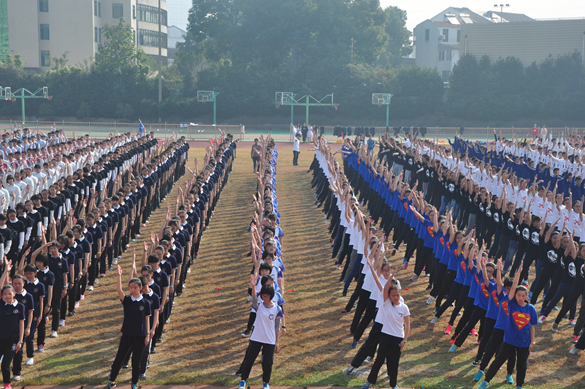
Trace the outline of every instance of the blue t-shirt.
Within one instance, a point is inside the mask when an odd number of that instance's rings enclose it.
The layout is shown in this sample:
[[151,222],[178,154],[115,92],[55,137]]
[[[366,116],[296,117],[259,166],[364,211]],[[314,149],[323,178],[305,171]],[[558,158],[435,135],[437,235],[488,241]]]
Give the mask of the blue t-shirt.
[[529,347],[531,342],[530,337],[530,327],[538,325],[537,312],[533,305],[529,304],[525,306],[521,306],[517,303],[515,298],[510,299],[508,304],[509,310],[509,314],[504,336],[504,342],[516,347]]
[[433,228],[434,225],[430,219],[426,219],[429,217],[426,214],[424,224],[422,224],[422,226],[421,230],[424,228],[423,238],[424,242],[424,246],[428,248],[433,248],[434,244],[435,234]]
[[502,330],[505,330],[507,325],[509,310],[509,301],[507,293],[503,290],[498,296],[500,304],[499,305],[500,309],[498,311],[498,316],[494,328]]
[[498,316],[498,312],[500,311],[500,301],[497,295],[497,283],[490,281],[488,292],[489,294],[488,308],[487,309],[486,318],[491,318],[489,319],[497,320]]
[[[468,298],[470,298],[475,299],[480,283],[483,282],[483,276],[481,275],[481,271],[480,269],[478,274],[478,270],[477,266],[474,266],[471,270],[472,277],[471,275],[470,289],[468,294]],[[476,261],[474,259],[474,265]]]
[[[465,278],[463,283],[465,286],[469,286],[471,287],[472,283],[473,273],[474,275],[473,270],[476,268],[469,269],[466,265],[466,269]],[[476,260],[473,260],[473,264],[475,265]],[[470,292],[471,290],[472,288],[470,288]]]
[[467,266],[467,261],[463,254],[459,253],[459,249],[457,247],[454,251],[454,258],[456,258],[457,268],[457,275],[455,281],[457,283],[459,283],[465,286],[469,286],[469,283],[466,283],[467,275],[470,272]]
[[480,283],[476,289],[475,300],[474,305],[479,307],[487,311],[489,305],[490,295],[489,289],[492,284],[495,286],[495,282],[493,279],[489,280],[488,284],[486,285],[483,279],[483,275],[481,270],[480,272],[480,279],[479,277]]

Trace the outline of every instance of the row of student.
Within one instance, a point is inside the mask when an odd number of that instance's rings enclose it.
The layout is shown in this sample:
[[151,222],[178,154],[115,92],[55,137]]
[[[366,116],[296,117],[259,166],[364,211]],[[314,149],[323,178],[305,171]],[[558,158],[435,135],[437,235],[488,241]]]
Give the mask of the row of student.
[[[575,236],[580,229],[568,227],[560,218],[552,219],[546,209],[543,220],[531,211],[538,199],[555,197],[556,188],[551,192],[548,188],[538,187],[539,182],[534,182],[528,192],[528,198],[521,208],[515,209],[519,205],[506,201],[506,189],[502,193],[502,198],[493,195],[485,188],[481,188],[471,179],[470,185],[476,187],[475,197],[478,202],[475,236],[479,239],[485,239],[488,248],[491,244],[491,237],[495,237],[489,257],[496,258],[504,256],[505,260],[504,273],[511,267],[512,277],[522,259],[526,260],[521,279],[527,286],[528,270],[533,261],[536,265],[536,276],[528,296],[534,305],[538,300],[539,295],[544,289],[545,295],[540,322],[544,321],[551,309],[564,297],[563,307],[570,312],[570,323],[575,325],[573,342],[577,342],[579,333],[585,320],[585,316],[581,315],[579,320],[574,321],[577,299],[585,293],[580,271],[581,265],[553,252],[546,247],[547,251],[541,250],[545,245],[545,232],[547,228],[567,231]],[[412,280],[417,279],[424,266],[427,271],[431,268],[431,296],[426,303],[431,304],[434,300],[439,313],[441,300],[448,292],[456,276],[454,263],[449,265],[449,255],[444,249],[444,242],[447,231],[445,225],[440,231],[437,225],[437,220],[430,220],[438,214],[432,206],[424,206],[423,194],[417,194],[416,188],[412,191],[405,190],[406,198],[402,200],[398,191],[398,202],[390,209],[397,209],[399,216],[399,224],[405,222],[411,227],[410,232],[412,236],[418,238],[418,245],[423,244],[422,250],[417,246],[417,265],[419,262],[418,254],[423,252],[421,266],[416,269]],[[418,216],[409,212],[410,201],[422,206]],[[559,290],[563,276],[569,281]],[[446,332],[450,332],[456,313],[450,322]],[[576,201],[573,208],[581,209],[581,201]],[[407,251],[405,263],[413,250]],[[557,318],[556,324],[563,318],[564,313]],[[565,201],[568,207],[571,202],[570,198]],[[557,330],[559,325],[555,325],[552,330]],[[437,275],[434,279],[432,268]],[[507,212],[502,204],[507,204]],[[465,232],[469,233],[470,225]],[[574,216],[572,220],[579,219]]]
[[[452,211],[450,211],[449,220],[446,218],[440,220],[442,230],[438,230],[437,211],[434,207],[425,205],[423,198],[423,194],[418,195],[415,190],[411,191],[408,188],[403,195],[406,194],[410,195],[408,199],[402,203],[393,208],[399,211],[403,210],[406,212],[404,220],[401,222],[408,222],[407,218],[410,210],[412,214],[411,217],[411,222],[414,222],[414,226],[411,229],[411,233],[414,232],[415,237],[417,237],[422,245],[422,251],[426,251],[425,255],[428,259],[429,253],[434,254],[434,260],[431,260],[431,265],[436,261],[438,266],[435,266],[435,270],[440,274],[441,267],[448,265],[453,267],[449,270],[453,275],[458,274],[459,277],[465,273],[466,268],[465,263],[462,262],[461,267],[457,267],[456,261],[452,254],[450,254],[453,260],[450,264],[449,259],[449,253],[444,257],[441,251],[445,251],[444,247],[449,247],[449,245],[453,243],[453,236],[458,242],[459,246],[452,247],[451,253],[455,252],[455,257],[460,256],[456,254],[461,252],[461,242],[469,239],[469,234],[465,239],[462,233],[453,233],[452,218]],[[460,337],[455,340],[454,338],[461,333],[467,334],[480,319],[483,321],[486,313],[487,304],[482,304],[482,302],[487,303],[486,299],[472,296],[481,295],[486,296],[485,284],[482,293],[475,293],[476,291],[471,280],[474,276],[468,271],[468,275],[463,277],[470,277],[468,285],[472,285],[470,289],[463,286],[461,293],[457,281],[453,284],[451,278],[448,282],[444,277],[444,274],[435,277],[435,286],[437,290],[446,289],[446,292],[449,292],[449,287],[452,287],[449,294],[451,298],[443,305],[442,309],[450,306],[454,299],[460,294],[460,300],[466,299],[466,301],[463,305],[458,302],[458,307],[457,312],[464,304],[466,307],[465,314],[462,318],[458,327],[455,332],[452,342],[457,342],[461,343],[464,341],[464,337]],[[579,296],[583,295],[583,283],[579,280],[579,276],[575,273],[580,271],[579,269],[583,267],[579,257],[572,256],[570,259],[559,261],[561,262],[554,261],[555,263],[559,263],[559,268],[566,267],[566,270],[560,271],[556,273],[558,278],[566,277],[566,279],[577,276],[578,281],[571,286],[567,285],[565,286],[564,290],[557,292],[551,291],[549,296],[554,294],[553,303],[545,303],[543,309],[543,313],[549,313],[553,306],[559,301],[561,297],[566,296],[567,292],[571,289],[571,298],[565,301],[564,305],[566,309],[575,303]],[[408,200],[413,200],[415,204],[418,204],[421,213],[417,212],[415,207],[408,203]],[[424,266],[417,266],[421,272],[424,267],[429,266],[429,261],[425,260],[422,262]],[[367,165],[367,162],[362,155],[360,161],[363,167]],[[368,181],[366,176],[366,182],[368,182],[368,187],[373,186],[375,187],[375,181]],[[515,265],[516,266],[521,263],[524,253],[522,253]],[[372,203],[375,203],[376,198],[370,198],[370,209],[372,212]],[[431,297],[427,303],[431,304],[435,297],[434,297],[431,291]],[[387,201],[387,205],[392,204],[391,200],[386,197],[382,197]],[[532,286],[540,284],[542,288],[544,281],[536,282]],[[525,234],[526,241],[530,239],[532,234]],[[446,233],[450,227],[451,231],[449,241],[446,241],[450,235]],[[442,288],[436,285],[444,281],[442,285],[447,288]],[[547,256],[552,263],[554,256],[548,255]],[[447,330],[448,334],[451,331],[452,319],[450,325]],[[481,285],[477,276],[475,279],[477,285]],[[535,301],[540,291],[535,295],[531,295]],[[559,315],[556,322],[558,323],[563,316]],[[571,351],[576,352],[581,349],[577,347]],[[415,276],[413,280],[419,277],[415,269]],[[453,352],[457,348],[457,344],[452,347]],[[540,235],[542,240],[544,230],[543,228]],[[477,305],[483,305],[483,307],[474,309]],[[456,317],[456,312],[453,313],[452,320]],[[557,329],[559,325],[554,325],[553,330]],[[438,263],[442,259],[446,261],[443,263]],[[456,267],[457,269],[457,273],[452,272]],[[538,215],[532,219],[538,220]],[[440,307],[438,312],[440,317],[441,310]],[[417,220],[421,222],[417,227]],[[434,318],[432,322],[436,322],[437,318]],[[569,237],[565,238],[572,243]],[[370,170],[366,166],[365,171]],[[552,234],[553,229],[549,230]],[[571,258],[577,258],[575,261]],[[380,189],[379,185],[376,189]],[[383,192],[381,196],[385,196]],[[542,317],[540,321],[544,321]],[[406,257],[409,257],[408,252]],[[375,172],[377,170],[371,169]],[[423,212],[425,216],[421,215]],[[553,226],[557,224],[554,222]],[[531,255],[536,253],[534,251]],[[417,259],[417,265],[419,262]],[[554,274],[556,272],[550,272]],[[483,326],[480,332],[482,332]],[[416,250],[420,252],[421,250]],[[554,284],[552,286],[554,289]]]
[[216,142],[209,142],[204,159],[204,168],[199,172],[197,159],[194,172],[187,168],[192,174],[185,184],[185,189],[179,187],[174,209],[168,201],[165,219],[158,234],[151,233],[149,246],[147,241],[143,242],[142,260],[139,274],[136,267],[136,252],[134,251],[128,282],[129,296],[124,295],[122,283],[123,269],[118,265],[118,295],[124,307],[124,319],[121,330],[122,335],[117,353],[112,365],[106,388],[116,387],[116,380],[121,368],[129,365],[131,356],[132,375],[131,386],[135,389],[140,379],[146,379],[146,370],[149,366],[150,356],[157,352],[156,345],[162,341],[163,333],[167,332],[166,324],[170,323],[174,299],[182,294],[193,258],[197,258],[201,239],[209,224],[221,192],[227,183],[235,155],[236,145],[231,135],[223,136]]
[[[107,261],[111,267],[115,254],[120,255],[129,239],[123,240],[125,235],[130,236],[133,228],[144,217],[146,222],[146,210],[156,208],[164,190],[171,187],[175,179],[179,177],[185,163],[188,146],[183,140],[171,143],[165,148],[155,150],[156,140],[145,137],[128,144],[126,151],[133,155],[137,148],[144,153],[141,158],[148,156],[154,163],[160,161],[155,172],[147,168],[133,167],[143,171],[143,176],[134,177],[131,170],[117,177],[112,186],[113,196],[102,201],[96,188],[87,188],[89,195],[81,200],[77,197],[72,197],[71,207],[61,220],[56,213],[49,214],[49,209],[59,208],[63,203],[56,200],[67,195],[58,191],[44,203],[37,195],[7,212],[8,219],[0,213],[0,250],[4,252],[2,263],[7,279],[17,280],[23,276],[27,279],[26,286],[32,289],[27,293],[22,293],[16,284],[17,299],[28,306],[32,303],[34,307],[34,319],[27,322],[27,366],[34,363],[34,338],[37,333],[37,352],[44,352],[47,317],[52,314],[51,337],[57,337],[58,328],[65,325],[66,314],[72,317],[87,289],[92,291],[97,279],[98,269],[104,275]],[[17,353],[13,369],[13,381],[20,381],[22,352]],[[3,364],[8,370],[12,358],[7,355],[8,349],[2,348]],[[131,180],[122,191],[121,184],[125,178]],[[11,385],[9,379],[4,381],[5,385]],[[143,182],[151,183],[148,187]]]
[[284,273],[285,269],[282,258],[282,246],[284,234],[279,225],[280,221],[276,191],[276,183],[278,150],[271,136],[265,139],[261,137],[258,143],[258,161],[254,161],[259,165],[257,188],[253,202],[255,210],[255,214],[250,226],[251,239],[250,250],[250,255],[252,259],[252,270],[250,278],[248,292],[252,305],[246,328],[241,337],[250,337],[244,358],[236,374],[242,377],[238,389],[246,389],[252,366],[262,350],[262,374],[263,388],[268,389],[271,377],[274,355],[279,349],[279,340],[286,330],[284,314]]
[[361,365],[375,360],[364,387],[366,389],[376,383],[380,369],[385,362],[391,387],[396,388],[400,356],[406,345],[410,329],[410,311],[400,295],[400,284],[396,278],[397,269],[392,269],[384,256],[386,249],[382,238],[376,237],[376,230],[362,212],[348,179],[339,166],[329,146],[320,138],[315,145],[315,157],[310,168],[314,175],[312,185],[316,188],[317,204],[324,203],[324,212],[331,221],[330,227],[333,256],[342,249],[348,256],[345,269],[340,281],[345,281],[343,291],[345,295],[352,279],[357,279],[357,284],[350,300],[342,313],[349,313],[357,300],[357,308],[349,330],[353,337],[352,348],[356,348],[359,340],[371,322],[375,322],[367,339],[343,373],[354,376]]

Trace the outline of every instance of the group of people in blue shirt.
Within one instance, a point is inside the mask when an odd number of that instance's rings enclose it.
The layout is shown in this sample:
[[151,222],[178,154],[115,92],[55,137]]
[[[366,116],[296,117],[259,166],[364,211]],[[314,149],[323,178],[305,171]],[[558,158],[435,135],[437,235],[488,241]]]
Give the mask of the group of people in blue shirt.
[[[585,245],[580,246],[583,217],[581,199],[576,196],[582,186],[579,170],[582,166],[577,156],[583,148],[575,135],[559,140],[551,138],[530,141],[509,141],[497,137],[491,145],[457,139],[448,146],[410,136],[399,141],[387,135],[380,138],[376,156],[365,145],[346,139],[340,151],[343,157],[342,183],[349,188],[351,206],[367,206],[370,220],[361,228],[370,229],[377,224],[386,241],[393,240],[392,258],[403,242],[407,245],[402,265],[407,269],[411,258],[415,257],[414,274],[409,281],[416,282],[424,271],[428,277],[429,305],[435,303],[435,311],[431,323],[437,323],[443,313],[456,303],[445,333],[452,335],[450,352],[456,352],[470,334],[478,336],[479,349],[473,365],[481,368],[475,378],[485,388],[503,364],[508,361],[507,382],[514,383],[512,373],[516,365],[516,383],[519,388],[524,384],[529,354],[534,344],[535,327],[546,322],[546,318],[562,299],[563,303],[552,329],[555,333],[566,313],[574,330],[572,355],[585,349],[585,337],[580,335],[585,317],[582,304],[580,318],[575,321],[576,305],[585,292]],[[371,293],[363,290],[366,284],[359,244],[348,239],[349,227],[335,223],[338,198],[329,188],[331,181],[324,177],[318,180],[318,205],[324,204],[326,214],[332,218],[332,248],[337,267],[343,272],[339,281],[356,280],[356,289],[343,313],[349,312],[358,301],[351,331],[353,335],[358,328],[354,324],[372,316],[375,306],[359,301]],[[544,301],[539,315],[534,306],[544,291]],[[535,270],[532,286],[528,289],[529,274]],[[463,314],[453,331],[454,322],[463,308]],[[539,159],[536,171],[532,171],[535,159]],[[357,261],[352,254],[357,246]],[[567,158],[565,149],[573,153]],[[336,164],[332,156],[329,165]],[[344,285],[344,296],[347,290],[347,281]],[[354,335],[353,347],[358,346]],[[481,322],[479,332],[474,329]]]

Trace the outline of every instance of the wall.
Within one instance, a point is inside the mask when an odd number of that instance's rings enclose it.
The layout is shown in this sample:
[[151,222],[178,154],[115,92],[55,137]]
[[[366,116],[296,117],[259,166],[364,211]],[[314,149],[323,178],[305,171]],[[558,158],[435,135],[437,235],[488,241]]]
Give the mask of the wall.
[[521,60],[524,66],[529,66],[534,62],[540,63],[549,56],[555,57],[576,51],[582,54],[585,29],[585,20],[555,20],[551,21],[541,21],[487,24],[461,25],[461,52],[464,53],[465,37],[467,35],[467,53],[473,54],[479,58],[487,54],[494,61],[511,56],[515,57]]

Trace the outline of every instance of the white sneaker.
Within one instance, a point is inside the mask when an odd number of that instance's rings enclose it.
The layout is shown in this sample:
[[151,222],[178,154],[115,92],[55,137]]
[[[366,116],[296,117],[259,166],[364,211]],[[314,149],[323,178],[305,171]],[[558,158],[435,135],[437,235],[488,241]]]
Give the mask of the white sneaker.
[[583,352],[583,350],[576,348],[574,348],[570,350],[569,353],[573,355],[575,355],[581,352],[582,350]]
[[99,284],[99,280],[97,277],[94,281],[94,284],[97,284],[95,285]]
[[547,318],[545,317],[547,316],[541,316],[538,320],[538,324],[542,324],[545,323]]
[[410,278],[410,281],[414,281],[413,282],[418,280],[419,279],[419,275],[418,277],[416,274],[414,275]]
[[91,286],[88,286],[87,290],[89,291],[93,291],[94,290],[93,286],[89,285]]
[[117,265],[118,263],[118,259],[116,258],[114,258],[112,262],[113,265]]
[[434,316],[430,323],[432,324],[436,324],[439,319],[438,317]]
[[25,365],[27,366],[31,366],[35,363],[34,362],[33,358],[27,358],[26,363]]
[[436,299],[436,297],[432,296],[430,296],[426,302],[427,305],[429,305],[433,303]]
[[61,319],[59,322],[59,326],[65,326],[65,320]]
[[53,338],[57,338],[58,336],[57,331],[52,331],[50,337]]

